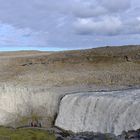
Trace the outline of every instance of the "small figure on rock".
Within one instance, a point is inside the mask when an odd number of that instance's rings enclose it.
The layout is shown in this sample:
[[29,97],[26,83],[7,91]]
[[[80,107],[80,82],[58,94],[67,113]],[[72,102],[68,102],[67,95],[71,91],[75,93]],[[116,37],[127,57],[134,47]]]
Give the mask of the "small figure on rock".
[[32,120],[30,124],[31,127],[42,127],[41,122],[38,122],[38,120]]

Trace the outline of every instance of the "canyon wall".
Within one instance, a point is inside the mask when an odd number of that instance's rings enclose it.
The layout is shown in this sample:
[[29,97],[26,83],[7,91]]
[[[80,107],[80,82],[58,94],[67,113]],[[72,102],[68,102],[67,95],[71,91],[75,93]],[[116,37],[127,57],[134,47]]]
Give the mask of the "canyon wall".
[[55,114],[56,114],[58,110],[58,106],[60,99],[63,94],[59,93],[58,95],[57,93],[48,91],[44,89],[39,89],[34,88],[22,87],[7,85],[7,84],[5,85],[7,86],[1,85],[0,90],[0,125],[12,126],[16,127],[20,126],[24,126],[29,125],[30,121],[31,121],[34,119],[41,121],[43,127],[50,127],[51,124],[54,120]]

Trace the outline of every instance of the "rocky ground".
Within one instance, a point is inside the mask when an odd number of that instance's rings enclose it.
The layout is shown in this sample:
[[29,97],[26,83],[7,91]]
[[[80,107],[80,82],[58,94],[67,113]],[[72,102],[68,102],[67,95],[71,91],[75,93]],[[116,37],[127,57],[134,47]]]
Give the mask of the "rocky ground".
[[116,136],[113,134],[108,133],[104,134],[100,133],[88,132],[79,133],[75,133],[59,130],[61,129],[54,128],[51,130],[49,130],[50,132],[55,134],[56,138],[56,140],[140,140],[140,131],[139,129],[137,130],[123,131],[120,135]]
[[58,130],[60,131],[55,131],[55,135],[57,140],[140,140],[140,130],[137,130],[133,131],[135,130],[124,132],[126,131],[121,132],[123,133],[121,134],[117,136],[116,136],[112,134],[108,134],[110,133],[106,134],[96,133],[91,132],[77,133],[73,134],[75,133],[71,133],[62,131]]

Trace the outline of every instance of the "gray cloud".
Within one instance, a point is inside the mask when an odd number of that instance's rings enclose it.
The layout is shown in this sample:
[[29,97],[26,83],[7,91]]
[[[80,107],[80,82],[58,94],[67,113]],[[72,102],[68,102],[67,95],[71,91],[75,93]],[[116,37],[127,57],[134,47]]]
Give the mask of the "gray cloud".
[[11,46],[9,45],[14,46],[15,45],[21,46],[36,45],[40,46],[41,45],[46,45],[47,39],[47,33],[41,32],[34,32],[31,30],[27,28],[21,29],[17,29],[14,27],[13,26],[0,24],[0,45],[5,46]]
[[[21,0],[23,1],[15,0],[0,0],[0,34],[4,34],[0,41],[0,44],[9,44],[13,41],[13,44],[36,45],[48,46],[65,47],[71,48],[73,46],[79,47],[84,45],[91,46],[94,44],[101,44],[101,39],[105,45],[106,40],[112,36],[117,36],[127,35],[131,35],[140,34],[140,19],[139,15],[140,11],[140,4],[139,0],[77,0],[72,0],[68,1],[64,0]],[[100,36],[105,37],[103,41],[101,38],[100,40]],[[3,30],[3,25],[6,30]],[[6,26],[10,26],[10,28]]]
[[94,17],[102,16],[107,14],[110,15],[115,14],[119,12],[124,12],[130,8],[131,6],[131,0],[97,0],[99,1],[95,0],[91,0],[90,2],[89,0],[87,4],[85,3],[79,5],[81,6],[75,7],[74,12],[75,16],[83,18]]
[[89,34],[100,35],[107,35],[109,36],[114,35],[118,35],[125,34],[123,35],[130,34],[140,34],[140,17],[133,17],[135,18],[125,20],[120,18],[120,17],[109,16],[105,16],[100,19],[90,18],[80,18],[74,23],[75,31],[78,34],[85,35]]
[[47,30],[53,27],[57,26],[58,22],[59,18],[63,18],[65,16],[70,16],[76,0],[69,1],[61,0],[58,1],[54,0],[21,0],[23,1],[15,0],[8,0],[8,2],[4,0],[0,0],[0,20],[1,22],[10,24],[17,27],[24,28],[29,28],[37,30]]
[[[96,8],[93,8],[92,13],[85,15],[81,13],[81,14],[75,16],[77,16],[77,20],[74,23],[75,32],[78,34],[83,35],[108,35],[106,36],[117,35],[136,34],[140,34],[140,19],[139,12],[140,14],[140,9],[137,4],[136,7],[132,6],[131,0],[98,0],[98,4]],[[98,9],[99,7],[98,13],[96,13],[96,9]],[[135,0],[135,4],[136,2],[136,0]],[[87,5],[90,6],[92,5]],[[95,16],[94,14],[95,11]]]
[[54,0],[21,0],[23,1],[15,0],[8,0],[8,2],[4,0],[0,0],[0,20],[4,23],[8,23],[18,27],[22,27],[35,29],[40,30],[44,30],[50,29],[50,27],[58,25],[57,20],[57,19],[67,15],[68,16],[72,16],[72,13],[74,16],[81,17],[96,17],[100,15],[101,16],[107,14],[111,14],[114,12],[122,11],[126,10],[130,8],[130,0],[90,0],[86,1],[82,0],[73,0],[69,1],[61,0],[58,1]]
[[101,3],[101,5],[107,9],[112,12],[124,11],[129,9],[131,6],[131,0],[99,0],[99,3]]
[[75,24],[76,32],[80,34],[91,34],[93,33],[97,35],[99,34],[106,35],[113,35],[117,34],[121,31],[122,25],[121,20],[119,18],[113,17],[104,17],[103,19],[98,21],[91,19],[78,19],[76,23]]

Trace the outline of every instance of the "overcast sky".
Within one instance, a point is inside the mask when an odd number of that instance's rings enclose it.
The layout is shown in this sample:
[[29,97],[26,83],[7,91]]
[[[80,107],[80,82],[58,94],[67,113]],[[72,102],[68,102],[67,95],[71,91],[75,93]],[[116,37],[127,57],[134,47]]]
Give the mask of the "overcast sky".
[[73,49],[90,48],[102,46],[113,45],[136,44],[140,44],[140,0],[0,0],[0,50],[12,50],[27,49],[54,50]]

